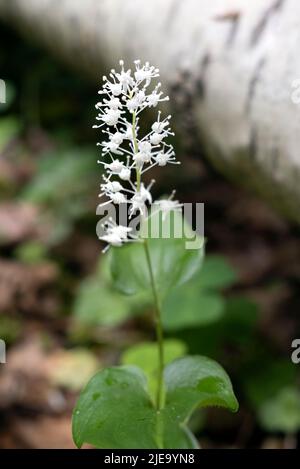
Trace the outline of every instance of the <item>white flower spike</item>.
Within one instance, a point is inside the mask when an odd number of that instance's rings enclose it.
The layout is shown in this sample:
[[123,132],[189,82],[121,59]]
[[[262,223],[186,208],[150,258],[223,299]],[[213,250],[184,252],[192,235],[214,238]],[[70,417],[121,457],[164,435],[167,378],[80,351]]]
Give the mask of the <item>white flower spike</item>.
[[[152,205],[152,196],[150,190],[154,182],[153,180],[147,188],[141,180],[143,174],[154,166],[162,167],[168,164],[180,164],[176,161],[173,147],[165,140],[170,136],[174,135],[170,128],[169,123],[171,116],[161,119],[161,111],[158,111],[156,120],[152,123],[150,131],[145,135],[140,135],[139,121],[141,112],[147,108],[156,108],[160,102],[169,101],[169,96],[163,96],[160,83],[152,85],[159,76],[159,69],[152,66],[147,62],[143,65],[139,59],[134,62],[134,71],[124,69],[124,61],[120,60],[120,71],[112,69],[108,77],[104,76],[102,89],[98,92],[103,98],[95,106],[98,112],[96,119],[98,123],[92,128],[100,128],[106,139],[97,145],[101,146],[104,159],[97,162],[103,166],[106,173],[103,177],[104,181],[100,186],[101,190],[100,197],[104,196],[108,199],[101,206],[112,203],[117,205],[125,203],[129,205],[129,217],[138,212],[144,216],[146,203]],[[109,244],[105,250],[110,246],[120,246],[127,242],[137,241],[137,237],[132,234],[132,229],[115,223],[111,220],[103,225],[104,235],[99,238]],[[154,202],[156,209],[160,208],[165,213],[182,208],[178,201],[172,201],[173,194],[169,199]]]

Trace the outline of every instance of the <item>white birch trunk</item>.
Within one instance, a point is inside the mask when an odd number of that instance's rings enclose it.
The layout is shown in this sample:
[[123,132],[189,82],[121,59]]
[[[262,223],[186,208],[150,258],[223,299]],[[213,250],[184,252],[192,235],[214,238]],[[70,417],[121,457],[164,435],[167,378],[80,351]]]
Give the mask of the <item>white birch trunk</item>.
[[300,151],[299,147],[300,131],[300,0],[66,0],[0,0],[0,17],[31,37],[35,37],[39,43],[86,71],[92,78],[100,81],[100,71],[116,64],[119,57],[129,61],[139,57],[160,67],[164,84],[172,98],[171,105],[178,127],[189,144],[202,145],[208,157],[219,170],[242,184],[250,187],[295,221],[300,222]]

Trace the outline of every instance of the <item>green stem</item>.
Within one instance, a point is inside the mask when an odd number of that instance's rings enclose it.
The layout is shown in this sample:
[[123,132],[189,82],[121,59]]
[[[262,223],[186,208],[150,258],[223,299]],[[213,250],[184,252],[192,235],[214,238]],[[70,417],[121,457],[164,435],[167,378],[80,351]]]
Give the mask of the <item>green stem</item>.
[[[155,317],[155,321],[156,335],[158,346],[159,363],[158,376],[158,381],[156,397],[156,405],[157,411],[161,410],[163,406],[163,382],[164,360],[163,333],[161,318],[161,309],[159,297],[157,290],[152,266],[148,240],[144,238],[144,245],[145,251],[150,277],[151,286],[153,294],[154,301]],[[132,119],[132,126],[133,144],[135,153],[139,152],[138,151],[138,147],[136,131],[136,114],[137,113],[133,112]],[[137,168],[136,173],[136,177],[137,191],[140,191],[141,179],[141,172]]]
[[156,399],[156,407],[158,411],[162,409],[163,405],[163,382],[164,360],[163,333],[161,318],[161,309],[160,302],[155,282],[150,253],[148,241],[146,238],[144,241],[144,245],[147,262],[149,270],[151,286],[153,293],[154,302],[155,310],[155,317],[156,335],[158,344],[159,360],[158,377],[158,381]]

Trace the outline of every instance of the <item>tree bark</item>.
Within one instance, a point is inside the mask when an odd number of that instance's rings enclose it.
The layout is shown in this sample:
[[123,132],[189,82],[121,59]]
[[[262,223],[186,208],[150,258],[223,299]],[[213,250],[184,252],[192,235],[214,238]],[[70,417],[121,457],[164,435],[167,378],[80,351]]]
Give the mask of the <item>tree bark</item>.
[[195,146],[201,144],[206,154],[215,167],[241,184],[250,187],[294,221],[300,222],[300,151],[298,147],[300,132],[300,56],[299,52],[300,0],[153,0],[149,1],[125,0],[0,0],[0,17],[66,60],[87,72],[92,79],[100,81],[100,71],[116,64],[119,57],[130,61],[137,58],[147,60],[160,67],[163,82],[172,99],[170,103],[178,129],[182,132],[184,141]]

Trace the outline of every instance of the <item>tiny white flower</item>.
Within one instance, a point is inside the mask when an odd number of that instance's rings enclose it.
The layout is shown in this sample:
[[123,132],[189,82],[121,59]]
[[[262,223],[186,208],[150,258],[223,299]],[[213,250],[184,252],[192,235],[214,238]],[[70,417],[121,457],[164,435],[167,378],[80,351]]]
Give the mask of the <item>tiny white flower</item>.
[[128,235],[128,234],[132,232],[132,229],[133,228],[120,225],[116,225],[114,229],[114,231],[122,240],[127,239]]
[[111,91],[114,96],[119,96],[122,92],[122,84],[120,83],[111,83],[110,82],[109,87]]
[[118,145],[121,145],[123,142],[124,138],[124,134],[121,133],[121,132],[117,132],[113,134],[112,134],[110,138],[110,140],[114,143]]
[[167,120],[163,122],[158,121],[154,123],[153,122],[152,129],[154,132],[159,134],[164,131],[164,128],[169,125],[169,122]]
[[121,151],[119,151],[119,146],[123,143],[124,137],[124,135],[120,132],[116,132],[115,134],[111,134],[108,132],[110,139],[109,141],[102,144],[104,152],[109,152],[109,151],[118,155],[122,155],[124,153]]
[[113,174],[120,174],[120,172],[124,169],[124,165],[123,162],[122,162],[117,159],[110,163],[105,163],[104,166],[107,169]]
[[144,212],[145,205],[145,201],[141,195],[140,193],[136,193],[132,198],[131,200],[130,215],[132,215],[136,213],[138,211],[143,214]]
[[168,199],[163,200],[155,201],[154,204],[158,206],[159,210],[166,214],[172,211],[177,211],[181,209],[183,205],[184,204],[180,204],[179,201],[172,200]]
[[146,161],[144,160],[148,158],[147,154],[141,153],[143,152],[139,152],[135,154],[134,153],[133,159],[135,163],[137,168],[140,169]]
[[119,82],[122,86],[122,91],[126,94],[129,87],[134,85],[134,80],[131,75],[131,70],[129,70],[125,72],[124,67],[124,63],[121,59],[120,62],[119,62],[122,68],[120,73],[115,73],[116,78],[120,81]]
[[147,102],[150,108],[151,107],[156,107],[159,102],[160,95],[154,92],[147,97]]
[[146,188],[143,183],[141,184],[140,191],[136,192],[133,196],[130,201],[131,205],[130,210],[130,216],[138,211],[140,211],[143,215],[146,202],[152,203],[152,196],[150,190],[154,182],[154,180],[153,179],[147,188]]
[[144,163],[149,163],[151,160],[152,155],[151,152],[152,149],[151,144],[149,141],[140,141],[138,144],[139,152],[135,154],[133,158],[137,166],[142,167]]
[[130,99],[127,102],[127,107],[130,112],[132,112],[136,110],[138,108],[139,104],[137,99],[135,98],[137,97],[134,97]]
[[173,163],[177,164],[179,163],[175,161],[174,152],[171,150],[170,150],[166,152],[159,152],[155,157],[154,155],[154,159],[158,165],[159,166],[166,166],[167,163]]
[[147,79],[148,81],[151,77],[151,71],[149,70],[141,69],[135,72],[135,79],[138,81],[142,81]]
[[119,110],[111,109],[107,109],[105,114],[103,114],[100,118],[104,123],[110,126],[115,126],[118,122],[119,119],[121,115],[121,111]]
[[144,201],[144,202],[148,201],[151,205],[152,201],[152,196],[150,190],[154,182],[154,180],[153,179],[147,188],[146,188],[142,182],[140,192],[141,197]]
[[154,132],[150,137],[150,141],[152,145],[159,145],[165,137],[167,135],[164,133],[160,133]]
[[151,148],[152,150],[151,144],[150,142],[146,140],[147,141],[143,141],[139,142],[138,147],[140,151],[140,152],[147,153],[151,153]]
[[131,98],[127,101],[127,107],[130,112],[132,112],[139,108],[143,103],[145,99],[145,94],[143,90],[141,90],[138,92]]
[[122,185],[117,181],[109,181],[104,184],[101,184],[101,189],[106,193],[114,192],[112,193],[114,193],[122,191],[123,189]]
[[123,246],[122,245],[124,240],[121,239],[119,235],[113,232],[111,232],[107,234],[99,237],[99,239],[107,243],[108,243],[108,247],[103,250],[104,253],[110,245],[117,247]]
[[146,80],[146,85],[150,84],[151,79],[159,76],[159,70],[153,66],[150,66],[148,61],[140,69],[140,61],[136,59],[135,63],[136,67],[136,71],[134,74],[136,81],[139,82]]
[[102,225],[105,230],[105,234],[98,238],[103,241],[108,243],[108,246],[102,252],[106,252],[110,245],[117,247],[121,247],[123,243],[130,242],[136,239],[136,236],[132,234],[132,228],[116,224],[112,219],[111,219]]
[[122,169],[119,174],[120,179],[124,180],[125,181],[129,181],[131,177],[131,172],[129,168],[125,168],[126,167],[122,168]]
[[124,136],[124,137],[129,140],[132,140],[133,136],[132,129],[132,125],[128,123],[127,124],[126,130]]
[[119,74],[116,74],[117,77],[122,85],[124,92],[127,92],[128,87],[133,85],[134,83],[133,79],[131,76],[131,72],[129,69],[127,72],[123,71]]
[[151,153],[147,152],[140,152],[140,153],[143,163],[150,163],[151,159],[151,155],[152,157]]
[[161,199],[154,202],[153,205],[157,207],[157,211],[154,212],[154,213],[158,211],[162,213],[163,221],[169,213],[173,211],[180,212],[183,206],[178,200],[173,200],[173,198],[175,194],[175,190],[174,190],[168,199]]
[[168,163],[169,159],[169,155],[165,153],[158,153],[155,157],[155,161],[157,162],[159,166],[164,166]]
[[110,196],[112,202],[118,205],[124,203],[126,203],[127,200],[125,196],[122,192],[118,192],[114,193],[111,193]]
[[113,98],[111,98],[108,102],[104,101],[107,106],[111,109],[115,110],[119,109],[122,105],[119,99],[120,98],[115,97]]
[[148,96],[147,97],[147,103],[149,107],[156,107],[159,102],[164,101],[168,101],[169,99],[169,97],[167,96],[163,98],[161,98],[162,92],[156,93],[158,92],[154,91]]
[[146,97],[145,94],[146,93],[142,90],[141,90],[136,94],[136,98],[139,104],[140,107],[143,103]]
[[119,145],[111,141],[107,142],[104,142],[102,146],[103,146],[104,153],[105,152],[111,152],[118,155],[122,155],[122,152],[118,150],[119,146]]

